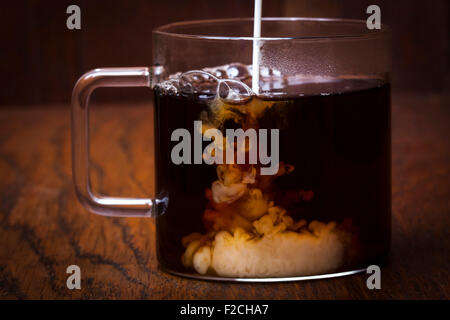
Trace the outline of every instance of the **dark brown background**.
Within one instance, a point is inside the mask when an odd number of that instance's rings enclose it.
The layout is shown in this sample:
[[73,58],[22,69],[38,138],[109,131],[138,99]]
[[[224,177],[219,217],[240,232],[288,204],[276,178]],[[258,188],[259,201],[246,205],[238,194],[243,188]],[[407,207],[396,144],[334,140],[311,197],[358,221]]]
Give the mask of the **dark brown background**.
[[[151,30],[157,26],[176,21],[196,19],[253,16],[253,0],[208,1],[204,0],[164,0],[100,1],[76,0],[28,1],[18,0],[2,3],[0,28],[2,45],[1,53],[0,105],[22,105],[69,102],[71,90],[77,78],[90,69],[97,67],[151,65]],[[263,6],[263,16],[283,16],[338,17],[364,19],[368,16],[365,12],[368,5],[376,4],[380,5],[382,22],[391,26],[393,30],[393,85],[395,90],[447,91],[450,87],[449,46],[449,23],[450,0],[397,0],[393,1],[383,0],[265,0]],[[149,99],[150,92],[144,89],[101,89],[93,95],[96,100],[136,100]],[[72,30],[66,29],[66,7],[76,3],[81,9],[82,30]]]
[[[367,290],[365,274],[328,280],[271,284],[234,284],[189,280],[164,273],[158,269],[155,250],[155,228],[153,219],[106,218],[89,213],[76,199],[71,177],[70,118],[69,102],[72,86],[81,74],[94,67],[151,65],[151,30],[156,26],[175,21],[205,18],[252,16],[252,0],[137,1],[65,1],[14,1],[0,3],[0,59],[0,299],[335,299],[450,299],[450,143],[449,0],[443,0],[361,0],[264,0],[263,16],[308,16],[365,18],[368,4],[380,4],[383,22],[392,26],[393,34],[392,156],[392,246],[390,262],[382,268],[382,290]],[[94,189],[105,194],[142,197],[154,193],[153,120],[150,90],[113,88],[96,90],[91,115],[91,173]],[[66,7],[77,3],[82,9],[82,31],[69,31],[66,27]],[[72,264],[78,264],[82,271],[82,290],[68,290],[66,268]],[[129,104],[130,100],[145,101]]]

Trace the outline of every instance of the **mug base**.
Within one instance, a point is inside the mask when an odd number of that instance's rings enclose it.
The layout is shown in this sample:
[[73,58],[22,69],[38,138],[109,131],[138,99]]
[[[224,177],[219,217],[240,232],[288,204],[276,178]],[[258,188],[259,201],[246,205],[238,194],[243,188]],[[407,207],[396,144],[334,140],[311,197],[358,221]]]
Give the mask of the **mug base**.
[[226,277],[206,275],[201,275],[196,273],[180,272],[171,270],[159,264],[159,268],[163,271],[170,274],[186,278],[194,279],[199,280],[216,281],[221,282],[235,282],[258,283],[288,282],[300,281],[315,280],[342,277],[352,275],[366,271],[366,269],[359,269],[341,272],[316,275],[304,276],[280,277],[262,278],[248,278],[230,277]]

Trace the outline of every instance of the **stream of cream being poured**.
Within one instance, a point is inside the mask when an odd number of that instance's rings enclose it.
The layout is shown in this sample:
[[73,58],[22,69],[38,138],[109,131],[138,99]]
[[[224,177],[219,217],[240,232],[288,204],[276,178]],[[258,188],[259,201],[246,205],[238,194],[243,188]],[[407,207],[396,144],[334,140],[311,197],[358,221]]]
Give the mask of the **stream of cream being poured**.
[[252,89],[255,94],[259,94],[259,77],[260,71],[259,66],[260,68],[260,42],[259,38],[261,37],[261,26],[262,4],[262,0],[255,0],[254,14],[253,43],[252,71]]

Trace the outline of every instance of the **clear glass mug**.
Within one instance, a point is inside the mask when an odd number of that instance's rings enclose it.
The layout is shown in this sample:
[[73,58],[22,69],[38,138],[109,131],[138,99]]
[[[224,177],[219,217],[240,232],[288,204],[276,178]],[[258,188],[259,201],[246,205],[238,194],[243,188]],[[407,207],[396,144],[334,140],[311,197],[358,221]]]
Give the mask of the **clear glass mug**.
[[[390,245],[391,187],[391,154],[389,70],[390,62],[389,33],[384,25],[381,30],[368,30],[364,21],[335,19],[263,18],[261,38],[252,39],[253,19],[210,20],[175,23],[158,28],[153,33],[153,67],[107,68],[95,69],[82,76],[74,87],[72,98],[72,128],[73,178],[78,199],[87,209],[99,215],[129,217],[155,217],[158,261],[163,270],[178,275],[196,278],[231,281],[280,281],[322,278],[352,274],[364,270],[369,264],[381,264],[386,260]],[[97,87],[152,87],[155,94],[155,129],[156,198],[117,198],[96,194],[91,188],[89,180],[89,146],[88,109],[90,93]],[[248,160],[255,147],[245,137],[241,145],[232,137],[230,152],[234,160],[239,147],[249,156],[244,164],[224,161],[206,162],[206,146],[212,142],[217,149],[208,156],[216,156],[224,142],[230,142],[225,133],[238,128],[278,133],[270,145],[278,155],[270,164],[262,159]],[[259,47],[260,79],[252,86],[252,50],[255,44]],[[199,149],[180,149],[181,133],[189,135],[186,139],[200,137]],[[220,131],[224,137],[207,137],[208,128]],[[262,170],[272,163],[277,169],[265,176]]]

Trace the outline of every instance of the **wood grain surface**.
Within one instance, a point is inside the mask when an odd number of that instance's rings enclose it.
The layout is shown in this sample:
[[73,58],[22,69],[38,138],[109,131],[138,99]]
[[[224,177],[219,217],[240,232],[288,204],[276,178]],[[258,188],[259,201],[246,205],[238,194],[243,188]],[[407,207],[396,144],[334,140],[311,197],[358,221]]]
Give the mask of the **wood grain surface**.
[[[367,274],[362,274],[337,279],[275,284],[238,284],[189,280],[164,273],[158,269],[155,251],[154,223],[152,219],[101,217],[88,212],[77,202],[71,181],[70,114],[69,108],[43,106],[31,109],[15,107],[3,108],[0,112],[0,299],[257,299],[425,299],[450,297],[449,213],[450,195],[450,98],[444,96],[401,94],[393,98],[393,210],[392,251],[389,264],[382,268],[382,290],[368,290],[366,286]],[[92,106],[91,133],[92,178],[95,189],[108,195],[145,196],[153,193],[152,118],[152,105],[122,105]],[[66,268],[73,263],[81,267],[82,289],[70,291],[66,286]]]

